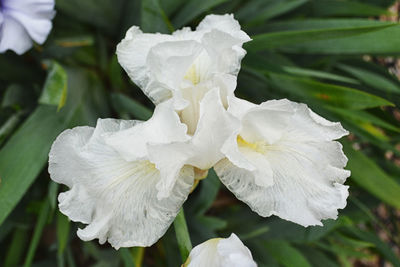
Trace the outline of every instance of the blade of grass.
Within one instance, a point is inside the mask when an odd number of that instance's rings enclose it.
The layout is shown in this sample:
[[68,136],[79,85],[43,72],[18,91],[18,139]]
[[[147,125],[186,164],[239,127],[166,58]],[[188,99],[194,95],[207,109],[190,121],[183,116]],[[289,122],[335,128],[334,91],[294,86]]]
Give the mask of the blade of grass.
[[174,221],[174,227],[178,244],[182,259],[183,262],[185,262],[192,248],[190,237],[187,226],[183,209],[182,207],[181,209]]
[[35,255],[36,250],[38,245],[44,228],[47,221],[50,210],[50,203],[48,199],[49,198],[46,198],[43,203],[41,208],[37,222],[35,226],[33,236],[31,242],[29,246],[28,252],[23,266],[26,267],[32,266],[31,265]]

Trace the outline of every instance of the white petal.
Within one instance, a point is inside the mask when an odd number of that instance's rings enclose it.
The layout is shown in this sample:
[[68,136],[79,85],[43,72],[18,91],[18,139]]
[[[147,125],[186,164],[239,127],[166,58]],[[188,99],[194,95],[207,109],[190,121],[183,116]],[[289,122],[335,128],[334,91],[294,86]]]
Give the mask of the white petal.
[[172,40],[172,36],[164,34],[144,34],[137,26],[133,26],[128,30],[124,39],[117,45],[117,49],[116,51],[119,62],[132,80],[135,83],[146,93],[153,102],[158,103],[161,101],[170,97],[170,91],[165,88],[151,88],[155,91],[147,91],[146,89],[151,79],[150,71],[147,65],[147,58],[151,48],[160,43],[167,42]]
[[238,98],[234,96],[230,96],[229,98],[228,96],[228,111],[234,116],[239,119],[243,119],[242,118],[250,109],[258,107],[257,106],[257,105],[248,101]]
[[140,122],[137,126],[109,135],[106,139],[107,144],[111,146],[121,154],[125,160],[130,161],[140,159],[148,156],[147,146],[150,144],[166,144],[179,141],[186,141],[190,137],[186,135],[187,129],[186,125],[180,122],[180,118],[179,117],[173,108],[173,101],[168,101],[156,106],[153,116],[147,122]]
[[[228,74],[219,74],[215,75],[207,81],[201,83],[194,86],[190,86],[182,89],[182,93],[181,97],[186,103],[183,109],[179,111],[179,114],[182,122],[188,126],[188,134],[192,135],[196,132],[201,114],[200,107],[204,97],[212,88],[218,88],[221,101],[224,108],[227,108],[228,104],[228,97],[231,97],[236,87],[236,77],[232,75]],[[180,98],[179,94],[176,98]]]
[[[157,104],[182,93],[181,89],[187,89],[188,84],[194,86],[201,83],[213,80],[215,75],[223,75],[227,74],[236,76],[240,68],[240,62],[246,52],[241,46],[245,42],[250,40],[247,34],[240,30],[240,26],[231,14],[224,16],[207,16],[195,32],[187,28],[176,31],[172,35],[158,34],[143,34],[137,26],[129,29],[124,40],[117,46],[117,54],[119,62],[131,78],[155,104]],[[216,86],[208,83],[202,91],[206,92]]]
[[[222,149],[227,158],[219,162],[214,168],[224,184],[241,200],[248,204],[251,208],[262,216],[276,215],[304,226],[313,225],[321,225],[321,219],[336,218],[338,214],[337,210],[345,207],[348,194],[347,187],[343,185],[350,172],[343,169],[347,163],[347,159],[343,153],[341,144],[332,140],[342,137],[346,132],[339,123],[333,123],[323,119],[308,109],[306,105],[294,103],[287,100],[275,100],[266,102],[255,108],[250,108],[242,117],[242,128],[239,135],[229,138]],[[232,101],[230,105],[236,102]]]
[[222,103],[220,94],[217,88],[208,92],[200,103],[200,119],[195,133],[191,141],[197,151],[195,156],[190,160],[190,164],[201,169],[209,169],[218,161],[224,157],[220,150],[224,142],[235,130],[239,128],[239,121],[226,111]]
[[159,197],[162,198],[168,196],[170,189],[174,182],[178,170],[186,164],[196,167],[202,170],[207,170],[224,157],[220,150],[224,142],[239,125],[238,121],[225,110],[220,97],[219,90],[216,88],[206,94],[200,104],[200,118],[197,129],[192,138],[185,142],[175,142],[170,144],[149,146],[149,156],[152,162],[154,162],[161,173],[163,178],[157,186],[160,191]]
[[252,40],[245,32],[241,31],[240,25],[237,20],[235,20],[232,14],[226,14],[224,15],[209,15],[204,18],[200,23],[196,29],[202,31],[210,31],[214,29],[219,30],[225,32],[238,39],[242,40],[242,42],[246,42]]
[[22,25],[26,30],[32,39],[39,44],[43,44],[52,28],[52,24],[51,19],[55,16],[54,5],[54,0],[3,0],[3,10],[7,15],[12,17]]
[[0,43],[0,54],[8,50],[12,50],[18,54],[23,54],[32,47],[32,41],[29,36],[27,32],[21,24],[12,17],[11,17],[4,13],[4,18],[1,27],[0,32],[1,30],[0,38],[1,36]]
[[210,65],[210,72],[217,73],[224,73],[231,74],[236,76],[240,69],[240,65],[241,61],[247,52],[241,47],[243,42],[233,37],[229,34],[218,30],[212,30],[211,32],[204,34],[204,37],[202,39],[202,43],[207,51],[209,57],[213,59],[213,64]]
[[192,249],[185,266],[190,267],[202,267],[206,266],[215,267],[255,267],[258,265],[253,261],[252,255],[250,251],[241,241],[235,234],[231,234],[230,238],[219,238],[211,239],[198,245]]
[[152,95],[152,91],[159,87],[167,88],[171,91],[175,91],[178,90],[183,80],[186,73],[189,68],[200,54],[203,49],[202,45],[198,42],[191,40],[185,40],[181,41],[177,40],[173,42],[164,42],[156,45],[151,48],[148,55],[146,65],[150,72],[151,77],[150,82],[145,89],[145,91]]
[[151,162],[145,159],[134,161],[127,161],[115,150],[106,144],[104,140],[110,133],[120,131],[134,126],[138,122],[106,119],[99,120],[95,129],[90,127],[79,127],[63,132],[56,140],[51,149],[49,157],[49,172],[52,179],[57,182],[65,184],[71,189],[59,195],[59,206],[61,211],[74,221],[78,221],[88,224],[86,228],[77,230],[79,237],[85,241],[98,238],[100,243],[107,241],[114,247],[149,246],[155,243],[165,232],[173,221],[181,206],[187,197],[193,184],[193,168],[187,167],[182,169],[169,197],[158,202],[156,186],[160,179],[160,173]]

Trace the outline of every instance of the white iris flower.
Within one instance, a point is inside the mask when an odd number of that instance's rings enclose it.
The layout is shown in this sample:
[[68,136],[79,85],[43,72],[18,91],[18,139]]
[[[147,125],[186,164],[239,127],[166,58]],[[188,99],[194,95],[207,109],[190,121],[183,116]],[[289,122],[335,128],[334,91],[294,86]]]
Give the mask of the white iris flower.
[[0,53],[4,52],[7,50],[12,50],[19,54],[23,54],[32,47],[33,41],[39,44],[43,44],[45,41],[52,28],[52,23],[51,21],[55,14],[54,7],[54,0],[0,0]]
[[117,48],[118,59],[130,77],[156,105],[152,118],[145,122],[108,119],[99,119],[96,127],[79,127],[63,132],[54,143],[50,152],[49,171],[52,179],[68,186],[70,190],[59,195],[59,209],[72,220],[88,224],[86,228],[78,230],[78,234],[83,241],[98,238],[102,244],[108,240],[114,248],[153,245],[165,232],[174,219],[196,180],[204,178],[210,168],[214,167],[222,182],[241,200],[262,216],[275,215],[305,226],[321,224],[322,219],[337,218],[337,209],[344,208],[348,192],[343,184],[350,173],[343,169],[347,161],[340,144],[335,140],[347,134],[340,124],[329,122],[311,111],[306,105],[284,100],[272,100],[258,105],[236,98],[233,93],[236,87],[236,76],[240,68],[240,62],[245,54],[241,44],[250,40],[232,15],[209,15],[199,25],[195,31],[185,28],[170,35],[158,34],[144,34],[136,27],[132,27]]
[[252,255],[250,251],[233,232],[229,238],[217,238],[211,239],[198,245],[192,249],[188,258],[183,267],[202,267],[206,266],[215,267],[257,267],[257,264],[253,261]]

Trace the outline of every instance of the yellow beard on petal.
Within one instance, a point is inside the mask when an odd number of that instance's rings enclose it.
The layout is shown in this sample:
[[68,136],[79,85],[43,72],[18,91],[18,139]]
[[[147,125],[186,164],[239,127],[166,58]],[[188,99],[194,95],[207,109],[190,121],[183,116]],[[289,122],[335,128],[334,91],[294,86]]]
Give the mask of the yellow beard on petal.
[[239,135],[237,137],[237,143],[240,149],[241,148],[246,148],[262,154],[265,154],[267,150],[268,145],[264,142],[254,142],[256,143],[249,142],[244,139]]

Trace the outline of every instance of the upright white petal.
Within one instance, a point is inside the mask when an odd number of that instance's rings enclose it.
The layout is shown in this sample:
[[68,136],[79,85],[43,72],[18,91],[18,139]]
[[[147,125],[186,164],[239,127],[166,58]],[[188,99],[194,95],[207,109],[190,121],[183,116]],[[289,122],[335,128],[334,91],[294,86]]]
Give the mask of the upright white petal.
[[59,195],[59,209],[72,220],[88,224],[85,228],[78,230],[78,236],[85,241],[98,238],[100,243],[108,242],[114,247],[149,246],[155,243],[165,232],[173,221],[183,203],[187,197],[192,186],[194,174],[192,167],[183,167],[179,173],[170,196],[162,201],[157,200],[157,193],[156,185],[160,180],[160,174],[156,167],[147,158],[131,161],[125,160],[118,151],[107,144],[106,140],[111,134],[137,126],[139,122],[108,119],[99,119],[96,128],[88,127],[80,127],[64,131],[56,140],[51,149],[49,157],[49,172],[52,179],[57,182],[67,185],[70,190]]
[[236,84],[236,76],[240,68],[240,62],[246,52],[242,47],[243,43],[250,40],[247,34],[241,30],[238,22],[230,15],[210,15],[203,20],[194,32],[187,28],[175,32],[171,35],[163,34],[144,34],[136,27],[132,27],[127,33],[125,38],[117,47],[117,54],[119,62],[131,78],[156,105],[170,98],[174,98],[175,108],[180,111],[181,121],[188,125],[188,133],[194,135],[199,117],[199,104],[206,93],[216,87],[220,88],[223,104],[227,107],[227,97],[233,94]]
[[14,50],[17,54],[22,54],[32,46],[32,40],[40,44],[43,44],[52,28],[52,24],[51,19],[55,16],[54,5],[54,0],[2,0],[2,3],[0,12],[3,13],[3,24],[0,35],[0,52],[3,52],[8,49]]
[[[246,203],[255,211],[262,216],[276,215],[304,226],[313,225],[321,225],[321,219],[337,218],[337,210],[345,207],[348,194],[347,187],[343,185],[350,172],[343,169],[348,161],[343,153],[341,144],[333,140],[337,139],[347,134],[340,124],[327,121],[310,110],[306,105],[293,102],[284,99],[268,101],[256,106],[248,104],[238,100],[231,100],[229,110],[239,115],[241,122],[241,129],[233,134],[225,143],[221,151],[227,156],[214,167],[221,180],[238,198]],[[246,111],[240,112],[240,107]],[[240,106],[234,108],[235,103]]]
[[211,239],[194,247],[190,253],[187,262],[183,265],[186,267],[202,267],[206,266],[213,267],[255,267],[258,265],[253,261],[252,255],[250,251],[233,232],[229,238],[219,238]]
[[216,15],[212,14],[205,17],[199,24],[196,30],[201,31],[209,31],[214,29],[229,34],[233,37],[243,41],[244,42],[250,41],[251,39],[243,30],[242,32],[239,22],[235,20],[232,14]]

